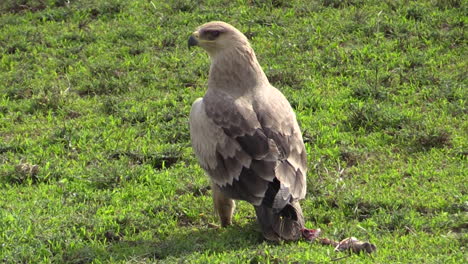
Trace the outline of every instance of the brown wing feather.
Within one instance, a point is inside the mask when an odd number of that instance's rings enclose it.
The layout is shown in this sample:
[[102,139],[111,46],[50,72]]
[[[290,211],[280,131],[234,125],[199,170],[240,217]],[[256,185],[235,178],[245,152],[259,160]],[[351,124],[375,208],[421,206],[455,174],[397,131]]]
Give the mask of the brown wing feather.
[[[225,176],[230,179],[220,181],[228,184],[220,185],[221,189],[235,199],[246,200],[255,205],[259,205],[263,202],[269,200],[270,206],[274,204],[284,204],[291,200],[302,199],[305,195],[305,176],[306,170],[304,145],[292,110],[283,95],[274,88],[269,95],[275,95],[275,106],[261,98],[253,103],[244,101],[240,98],[235,99],[227,94],[219,93],[207,93],[203,99],[206,116],[218,127],[222,130],[226,138],[216,145],[216,167],[205,169],[214,180]],[[284,198],[284,202],[273,201],[279,197],[271,197],[265,199],[266,194],[270,195],[280,193],[279,188],[283,191],[280,196]],[[275,178],[281,184],[272,192],[267,192]],[[234,154],[226,153],[225,149],[237,149]],[[250,158],[249,166],[245,166],[245,160]]]

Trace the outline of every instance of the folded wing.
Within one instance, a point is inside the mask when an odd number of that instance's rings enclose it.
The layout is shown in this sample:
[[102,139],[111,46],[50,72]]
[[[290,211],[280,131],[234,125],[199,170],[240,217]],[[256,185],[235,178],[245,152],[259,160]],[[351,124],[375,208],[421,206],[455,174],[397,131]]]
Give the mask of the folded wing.
[[201,165],[215,184],[219,186],[224,193],[234,199],[245,200],[256,206],[265,205],[279,211],[287,204],[293,201],[304,198],[306,191],[305,177],[306,173],[306,153],[302,138],[294,113],[289,104],[282,94],[272,86],[266,91],[251,97],[241,97],[235,98],[223,92],[208,92],[203,99],[199,99],[193,104],[190,116],[190,126],[193,149]]

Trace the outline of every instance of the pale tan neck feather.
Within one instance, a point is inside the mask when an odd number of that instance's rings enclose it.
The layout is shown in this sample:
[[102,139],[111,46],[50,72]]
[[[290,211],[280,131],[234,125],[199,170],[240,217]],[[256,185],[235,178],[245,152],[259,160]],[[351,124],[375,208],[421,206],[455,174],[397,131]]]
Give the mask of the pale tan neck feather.
[[243,45],[237,47],[224,50],[211,57],[212,62],[209,75],[208,88],[211,89],[218,89],[229,90],[229,94],[235,94],[240,95],[254,91],[256,89],[268,84],[268,80],[257,60],[254,52],[249,45]]

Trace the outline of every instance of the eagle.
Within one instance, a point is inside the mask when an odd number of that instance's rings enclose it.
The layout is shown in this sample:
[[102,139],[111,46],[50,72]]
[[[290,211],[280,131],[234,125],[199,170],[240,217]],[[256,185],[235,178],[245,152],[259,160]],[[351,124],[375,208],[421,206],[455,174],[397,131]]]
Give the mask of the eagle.
[[306,152],[301,133],[294,111],[285,96],[269,83],[246,36],[230,24],[218,21],[213,21],[200,26],[189,36],[188,47],[199,46],[207,52],[211,60],[207,89],[203,98],[199,98],[193,103],[189,119],[191,143],[199,163],[211,180],[214,206],[223,227],[231,224],[236,200],[244,200],[254,206],[258,223],[265,239],[272,241],[289,240],[298,240],[304,228],[304,219],[299,200],[304,199],[306,194],[306,183],[307,163]]

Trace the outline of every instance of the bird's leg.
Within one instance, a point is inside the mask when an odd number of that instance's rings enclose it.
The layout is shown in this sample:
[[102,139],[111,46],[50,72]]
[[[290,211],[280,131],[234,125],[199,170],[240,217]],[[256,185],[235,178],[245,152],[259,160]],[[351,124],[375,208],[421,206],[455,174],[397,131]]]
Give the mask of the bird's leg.
[[224,227],[232,224],[232,216],[235,208],[235,204],[234,200],[227,197],[222,193],[220,189],[216,184],[212,183],[212,190],[215,210],[216,210],[219,216],[221,222],[221,226]]

